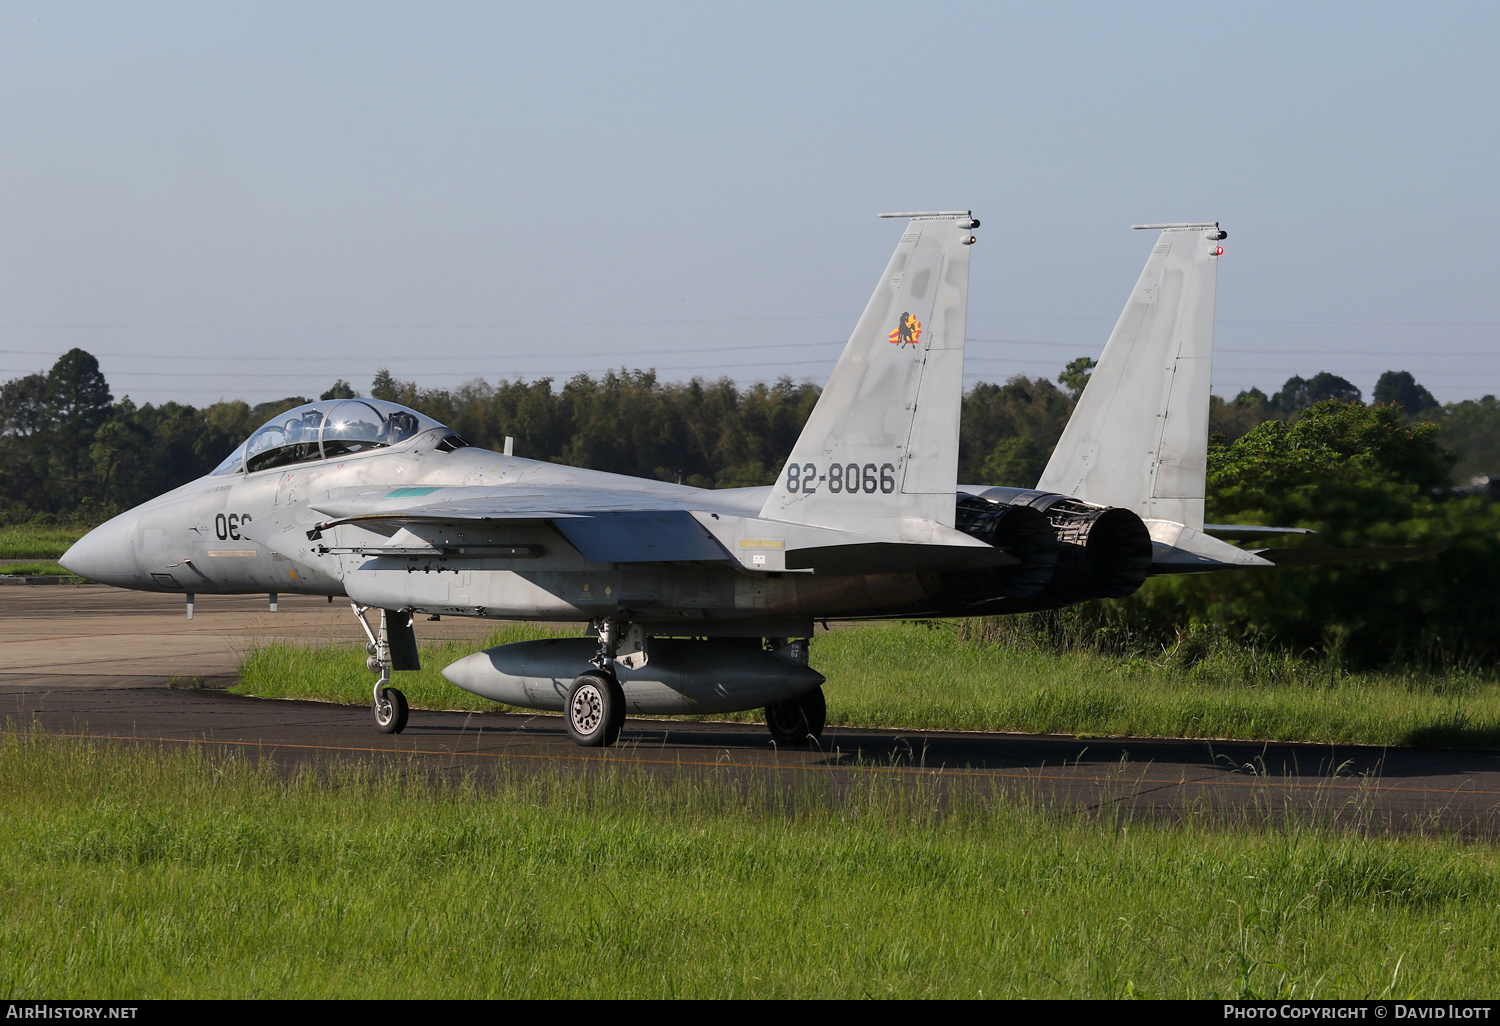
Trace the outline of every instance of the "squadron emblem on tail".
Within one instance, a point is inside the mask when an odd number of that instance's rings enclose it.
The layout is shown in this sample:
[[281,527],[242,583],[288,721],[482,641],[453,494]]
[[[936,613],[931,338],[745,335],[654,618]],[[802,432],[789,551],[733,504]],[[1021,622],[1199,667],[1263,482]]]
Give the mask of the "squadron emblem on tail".
[[890,343],[902,346],[909,344],[915,346],[920,339],[922,332],[922,323],[908,312],[904,312],[900,318],[897,328],[891,331],[888,336]]

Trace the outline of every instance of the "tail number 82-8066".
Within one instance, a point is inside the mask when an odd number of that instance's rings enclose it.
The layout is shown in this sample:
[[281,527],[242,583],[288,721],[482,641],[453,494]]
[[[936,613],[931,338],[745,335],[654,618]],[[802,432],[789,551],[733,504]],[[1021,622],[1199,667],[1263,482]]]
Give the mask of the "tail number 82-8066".
[[895,486],[894,465],[888,463],[877,466],[872,463],[861,465],[854,463],[829,465],[826,474],[819,475],[817,465],[809,463],[799,465],[794,463],[787,466],[787,492],[810,494],[817,491],[820,484],[826,482],[829,491],[834,494],[881,493],[893,493]]

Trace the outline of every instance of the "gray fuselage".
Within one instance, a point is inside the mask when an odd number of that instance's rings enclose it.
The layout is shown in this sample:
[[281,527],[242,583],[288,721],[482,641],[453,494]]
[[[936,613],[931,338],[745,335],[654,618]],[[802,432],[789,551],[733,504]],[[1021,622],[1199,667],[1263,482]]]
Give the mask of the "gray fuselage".
[[[954,605],[932,573],[826,574],[784,570],[776,536],[783,525],[757,518],[769,488],[706,490],[529,460],[471,447],[442,451],[447,429],[431,429],[397,446],[283,467],[202,477],[116,517],[81,539],[63,558],[68,569],[102,583],[141,590],[218,594],[268,592],[347,596],[363,605],[478,617],[582,621],[628,613],[636,622],[684,628],[678,633],[803,633],[811,618],[934,615]],[[329,515],[314,506],[377,491],[397,495],[437,488],[483,488],[502,506],[507,489],[526,495],[533,489],[606,493],[623,508],[672,506],[692,514],[726,549],[722,560],[643,563],[592,563],[543,517],[474,520],[463,523],[343,523],[312,539],[308,534]]]

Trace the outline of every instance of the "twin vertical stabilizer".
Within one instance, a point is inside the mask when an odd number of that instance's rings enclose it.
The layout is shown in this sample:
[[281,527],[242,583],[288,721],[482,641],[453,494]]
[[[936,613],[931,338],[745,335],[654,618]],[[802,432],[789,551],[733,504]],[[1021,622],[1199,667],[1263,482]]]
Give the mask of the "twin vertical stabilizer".
[[[857,533],[877,539],[916,543],[950,541],[953,534],[971,231],[979,225],[966,210],[888,215],[911,219],[760,515],[764,518]],[[1134,226],[1160,230],[1159,237],[1037,487],[1103,505],[1129,508],[1147,521],[1169,521],[1201,532],[1203,525],[1217,262],[1225,235],[1216,222]]]
[[763,518],[836,529],[899,542],[933,542],[954,526],[970,246],[977,223],[967,210],[883,215],[911,219],[761,513]]
[[1159,519],[1202,530],[1204,522],[1205,480],[1217,262],[1225,234],[1216,223],[1133,226],[1163,229],[1037,487],[1095,503],[1129,508],[1146,520]]

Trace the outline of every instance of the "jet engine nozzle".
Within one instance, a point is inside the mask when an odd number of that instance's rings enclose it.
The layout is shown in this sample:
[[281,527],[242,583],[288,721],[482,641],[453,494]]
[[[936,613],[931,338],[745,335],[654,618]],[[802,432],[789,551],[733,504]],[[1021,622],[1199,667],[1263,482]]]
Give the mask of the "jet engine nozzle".
[[1051,506],[1047,513],[1062,547],[1059,571],[1056,576],[1061,598],[1068,602],[1097,598],[1122,598],[1133,594],[1146,580],[1151,566],[1153,550],[1149,532],[1141,518],[1130,510],[1116,507],[1102,507],[1072,499],[1066,499]]
[[[1103,506],[1055,493],[1032,489],[994,487],[977,494],[959,496],[955,527],[989,542],[992,531],[998,545],[1022,559],[1023,566],[1008,570],[1029,582],[1041,581],[1041,586],[1029,591],[993,591],[981,598],[973,575],[945,574],[942,579],[951,596],[971,605],[1001,600],[996,612],[1017,612],[1052,608],[1098,598],[1121,598],[1133,594],[1144,583],[1152,565],[1153,547],[1148,528],[1139,516],[1127,508]],[[1040,527],[1050,535],[1050,553],[1035,549],[1029,561],[1022,539],[1031,539]],[[1046,578],[1042,578],[1039,567],[1027,567],[1028,562],[1050,561]],[[999,540],[1009,532],[1010,543]]]
[[1027,506],[1011,505],[965,494],[958,499],[955,517],[956,528],[1019,559],[1020,565],[1001,568],[985,568],[945,572],[940,577],[948,591],[963,602],[975,604],[1004,596],[1027,597],[1039,594],[1051,582],[1058,559],[1059,545],[1046,516]]

